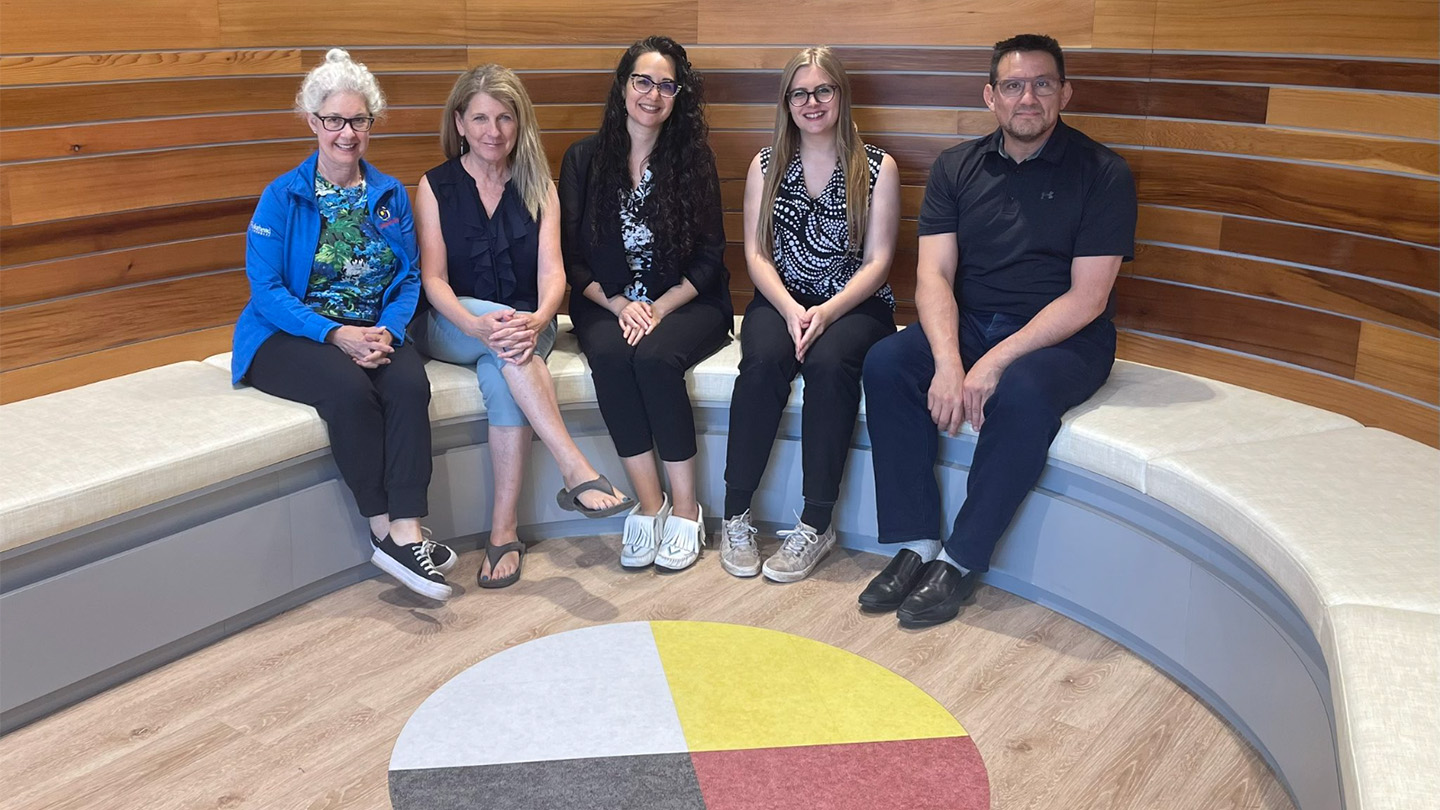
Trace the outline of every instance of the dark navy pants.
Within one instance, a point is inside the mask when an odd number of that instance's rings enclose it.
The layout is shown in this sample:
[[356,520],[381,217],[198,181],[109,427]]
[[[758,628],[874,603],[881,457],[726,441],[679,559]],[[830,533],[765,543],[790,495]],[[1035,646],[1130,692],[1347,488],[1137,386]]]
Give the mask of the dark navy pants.
[[[1031,352],[1009,365],[987,403],[967,483],[967,494],[944,547],[950,556],[972,571],[987,571],[995,547],[1024,498],[1039,477],[1064,413],[1092,396],[1108,377],[1115,355],[1115,331],[1109,320],[1100,319],[1058,344]],[[927,396],[935,368],[928,340],[917,323],[877,343],[867,355],[863,374],[867,419],[876,481],[879,540],[891,543],[936,538],[942,522],[940,494],[935,471],[940,434],[928,411]],[[960,318],[961,358],[966,369],[996,345],[1027,322],[1020,316],[962,311]]]

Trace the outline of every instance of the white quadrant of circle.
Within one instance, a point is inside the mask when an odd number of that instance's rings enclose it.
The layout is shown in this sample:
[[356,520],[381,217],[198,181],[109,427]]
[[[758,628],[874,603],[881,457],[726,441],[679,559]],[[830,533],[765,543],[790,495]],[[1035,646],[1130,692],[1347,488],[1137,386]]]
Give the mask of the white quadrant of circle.
[[586,628],[531,641],[491,656],[448,681],[418,708],[396,740],[390,770],[458,767],[585,758],[685,753],[688,749],[650,625],[643,621]]

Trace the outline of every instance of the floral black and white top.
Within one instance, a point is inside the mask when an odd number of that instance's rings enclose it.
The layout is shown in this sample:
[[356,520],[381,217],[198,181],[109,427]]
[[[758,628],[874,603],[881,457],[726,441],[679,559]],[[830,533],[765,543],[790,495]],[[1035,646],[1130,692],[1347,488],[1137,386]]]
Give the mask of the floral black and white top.
[[[777,191],[773,215],[774,263],[788,291],[828,299],[839,293],[861,267],[863,255],[860,239],[851,245],[848,230],[845,177],[838,159],[828,182],[817,198],[811,199],[806,188],[802,164],[797,155],[785,167],[785,174]],[[872,193],[886,152],[866,143],[870,188]],[[894,309],[895,301],[888,282],[873,294]],[[761,171],[768,173],[772,162],[772,148],[766,147],[760,151]]]
[[653,303],[650,292],[653,285],[654,235],[641,212],[644,203],[653,190],[652,170],[647,166],[639,184],[622,198],[620,208],[621,236],[626,255],[633,277],[622,293],[630,300]]
[[368,219],[366,182],[350,188],[337,186],[317,174],[314,189],[323,222],[304,302],[312,310],[332,319],[345,322],[373,324],[379,320],[385,290],[399,270],[399,258]]

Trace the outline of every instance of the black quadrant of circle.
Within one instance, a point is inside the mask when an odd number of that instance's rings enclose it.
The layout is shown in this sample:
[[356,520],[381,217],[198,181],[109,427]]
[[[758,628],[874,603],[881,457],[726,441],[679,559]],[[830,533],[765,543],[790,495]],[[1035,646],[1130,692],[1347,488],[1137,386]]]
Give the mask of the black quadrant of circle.
[[706,810],[690,753],[609,757],[425,769],[394,770],[389,773],[390,797],[394,810],[554,810],[558,808],[584,808],[588,810]]

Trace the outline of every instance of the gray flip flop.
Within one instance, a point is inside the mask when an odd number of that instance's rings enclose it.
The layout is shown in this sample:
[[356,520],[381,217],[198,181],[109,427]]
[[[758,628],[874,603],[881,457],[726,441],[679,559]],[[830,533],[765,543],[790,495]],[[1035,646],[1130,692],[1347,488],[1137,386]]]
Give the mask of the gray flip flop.
[[497,546],[486,543],[485,548],[486,559],[493,572],[495,567],[503,556],[513,551],[519,552],[519,557],[515,571],[511,574],[503,578],[479,579],[477,573],[477,581],[480,588],[493,589],[503,588],[513,584],[519,580],[523,566],[523,561],[526,549],[523,543],[517,541]]
[[571,489],[561,488],[557,494],[557,503],[564,510],[577,512],[589,518],[600,518],[612,516],[633,508],[635,503],[633,499],[624,495],[619,503],[607,508],[599,509],[587,508],[579,499],[580,495],[588,491],[598,491],[613,496],[617,491],[603,474],[596,478],[577,485]]

